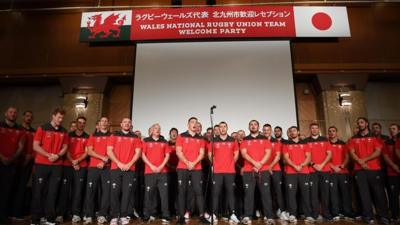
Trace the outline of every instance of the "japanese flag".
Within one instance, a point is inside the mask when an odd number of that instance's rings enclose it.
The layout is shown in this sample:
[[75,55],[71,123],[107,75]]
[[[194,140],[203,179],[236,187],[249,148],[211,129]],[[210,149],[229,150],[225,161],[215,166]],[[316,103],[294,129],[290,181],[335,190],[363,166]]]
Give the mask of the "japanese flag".
[[296,36],[299,37],[350,37],[350,31],[348,19],[347,11],[346,7],[298,7],[294,6],[294,13]]

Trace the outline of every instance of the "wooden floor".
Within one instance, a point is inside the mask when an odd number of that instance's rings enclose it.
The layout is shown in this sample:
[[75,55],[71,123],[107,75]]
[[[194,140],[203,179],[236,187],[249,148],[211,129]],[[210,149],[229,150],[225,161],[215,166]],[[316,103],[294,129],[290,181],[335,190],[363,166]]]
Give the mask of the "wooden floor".
[[[340,220],[342,221],[328,222],[318,222],[315,224],[322,225],[355,225],[353,224],[366,225],[360,221],[348,221]],[[134,220],[129,224],[134,225],[142,225],[146,224],[151,225],[161,225],[161,221],[159,220],[149,223],[145,223],[140,220]],[[27,219],[26,220],[18,222],[13,222],[12,225],[29,225],[31,220]],[[195,219],[194,219],[187,222],[186,225],[202,225]],[[253,220],[252,225],[264,225],[265,223],[261,220]],[[276,225],[290,225],[290,223],[284,221],[276,220]],[[65,222],[67,223],[63,223],[63,225],[79,225],[84,223],[79,223]],[[218,225],[230,225],[228,222],[220,221],[218,221]],[[299,220],[296,225],[305,225],[303,224],[311,225],[308,223],[304,223],[304,221],[300,220]],[[170,224],[175,225],[177,221],[173,220]],[[96,222],[95,221],[94,225],[98,223]]]

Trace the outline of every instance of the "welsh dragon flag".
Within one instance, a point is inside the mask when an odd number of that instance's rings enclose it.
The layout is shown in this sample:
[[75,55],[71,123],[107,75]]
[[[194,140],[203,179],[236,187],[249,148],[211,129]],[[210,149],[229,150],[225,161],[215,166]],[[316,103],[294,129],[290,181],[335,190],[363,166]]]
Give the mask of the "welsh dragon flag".
[[115,11],[93,12],[88,12],[82,14],[81,24],[80,41],[84,42],[107,41],[126,41],[130,40],[131,21],[132,13],[130,9],[125,11]]

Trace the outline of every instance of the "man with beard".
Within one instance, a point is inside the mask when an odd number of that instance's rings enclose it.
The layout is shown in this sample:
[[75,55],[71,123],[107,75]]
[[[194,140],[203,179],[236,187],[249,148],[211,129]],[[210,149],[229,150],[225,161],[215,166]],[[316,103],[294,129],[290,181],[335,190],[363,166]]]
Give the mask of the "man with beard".
[[390,210],[391,214],[391,218],[390,218],[392,222],[397,222],[399,214],[399,200],[400,182],[400,178],[399,159],[395,153],[395,145],[398,138],[399,130],[399,124],[391,124],[389,128],[390,135],[390,139],[385,142],[383,153],[383,157],[386,163],[387,167],[386,173],[387,177],[387,188]]
[[339,139],[337,135],[337,129],[334,125],[328,128],[328,137],[331,145],[332,155],[331,163],[330,161],[329,165],[332,171],[331,176],[330,190],[331,206],[331,211],[334,222],[340,219],[340,214],[343,214],[347,220],[352,220],[354,216],[352,210],[352,186],[351,177],[349,171],[347,167],[350,158],[347,147],[345,142]]
[[[323,219],[331,220],[332,218],[330,214],[329,200],[330,178],[330,172],[331,172],[329,164],[332,154],[331,147],[327,138],[320,135],[319,125],[316,123],[310,123],[310,131],[311,135],[304,140],[308,143],[311,154],[310,171],[310,186],[311,204],[314,218],[319,217],[319,220],[323,220],[319,215],[320,214],[320,210],[322,207],[322,213]],[[321,195],[321,199],[319,198]]]
[[[298,204],[303,206],[303,212],[306,217],[304,222],[314,223],[315,219],[312,217],[312,213],[310,199],[309,170],[308,166],[311,160],[311,152],[309,146],[306,141],[300,139],[298,127],[293,126],[288,129],[289,136],[288,134],[289,140],[284,143],[283,148],[283,154],[285,162],[285,179],[287,202],[287,207],[289,214],[289,223],[296,223],[298,214]],[[302,200],[301,204],[297,203],[298,188]]]
[[188,119],[188,130],[178,136],[176,143],[176,153],[179,159],[179,162],[177,167],[178,183],[178,217],[177,224],[184,224],[185,220],[184,216],[187,199],[188,183],[190,182],[195,194],[197,206],[200,214],[200,223],[209,223],[204,216],[205,211],[204,208],[204,203],[202,189],[202,174],[201,161],[204,157],[205,147],[205,142],[203,137],[196,133],[196,125],[198,121],[194,116]]
[[39,224],[42,216],[46,219],[46,225],[55,225],[56,211],[56,201],[59,194],[59,187],[62,176],[62,158],[68,148],[68,137],[67,130],[61,126],[62,122],[64,118],[65,112],[62,108],[57,108],[53,111],[51,122],[43,125],[38,128],[35,134],[33,145],[33,149],[35,152],[35,163],[33,168],[32,189],[32,220],[31,224]]
[[283,220],[288,220],[288,216],[285,210],[285,202],[282,189],[283,179],[280,163],[282,148],[282,143],[274,138],[272,136],[272,128],[270,124],[265,124],[263,127],[263,133],[266,138],[271,142],[272,147],[272,151],[271,156],[268,163],[269,167],[269,171],[271,175],[272,183],[278,207],[276,214],[279,219]]
[[[380,157],[382,149],[382,142],[380,141],[370,132],[368,119],[361,117],[357,119],[357,123],[359,130],[358,134],[354,135],[348,142],[349,153],[355,162],[355,178],[359,188],[361,204],[362,206],[363,221],[367,223],[372,223],[374,217],[372,204],[375,203],[375,208],[380,218],[380,222],[384,224],[389,224],[386,196],[382,179]],[[371,201],[373,197],[375,201]]]
[[254,193],[256,185],[259,189],[264,216],[264,221],[268,224],[274,224],[273,215],[271,196],[271,177],[268,169],[269,165],[267,163],[271,155],[271,151],[272,147],[270,142],[259,132],[259,123],[256,119],[249,122],[249,128],[250,134],[244,138],[240,146],[242,155],[245,161],[244,165],[243,180],[245,192],[244,201],[244,217],[242,221],[243,224],[250,224],[254,208]]
[[[217,217],[214,212],[219,212],[218,204],[220,199],[220,195],[223,188],[226,194],[225,199],[227,202],[227,208],[229,212],[229,222],[234,223],[240,223],[235,213],[235,200],[234,196],[235,178],[235,164],[238,158],[239,154],[239,147],[237,141],[231,137],[227,135],[228,126],[226,122],[220,122],[219,125],[220,135],[215,137],[214,138],[212,143],[209,143],[209,148],[208,156],[211,162],[213,160],[214,168],[214,177],[212,185],[213,185],[212,191],[213,195],[212,204],[212,214],[214,222],[217,222]],[[214,151],[214,155],[212,155],[211,149],[215,150]]]
[[129,118],[123,118],[121,124],[121,130],[112,134],[107,145],[107,153],[112,162],[110,175],[111,179],[111,209],[110,207],[111,220],[110,225],[126,225],[130,222],[128,217],[129,211],[129,206],[131,199],[132,190],[135,184],[135,164],[139,158],[141,153],[142,143],[139,137],[131,131],[132,123]]
[[17,161],[23,153],[25,142],[25,133],[23,129],[16,123],[17,115],[17,109],[14,107],[8,107],[5,113],[5,119],[0,122],[0,224],[6,224],[10,223],[8,217],[11,216],[11,212],[8,207],[11,203],[11,194],[15,188],[14,183],[16,180],[16,176],[18,169],[18,165]]

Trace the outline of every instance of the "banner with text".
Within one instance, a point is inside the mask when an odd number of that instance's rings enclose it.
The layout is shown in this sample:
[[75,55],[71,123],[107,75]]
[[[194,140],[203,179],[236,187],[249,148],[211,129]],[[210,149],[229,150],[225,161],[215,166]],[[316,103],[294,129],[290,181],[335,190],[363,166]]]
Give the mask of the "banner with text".
[[[127,23],[131,25],[130,32],[130,40],[134,41],[149,40],[199,39],[204,38],[252,38],[275,37],[350,37],[350,31],[346,7],[319,7],[297,6],[236,6],[234,7],[214,7],[180,8],[140,9],[136,9],[132,10]],[[112,15],[116,18],[114,24],[103,26],[104,21],[112,21],[106,18],[87,25],[87,30],[85,30],[85,23],[81,22],[81,31],[93,39],[87,38],[80,38],[84,41],[96,40],[97,41],[103,38],[119,40],[126,40],[115,33],[119,34],[117,29],[122,23],[124,17],[117,17],[114,15],[122,15],[128,11],[114,11]],[[82,16],[82,21],[94,17]],[[98,18],[102,18],[100,13],[90,13],[98,15]],[[90,24],[95,24],[101,28],[95,28]],[[112,30],[108,31],[108,27],[112,27]],[[92,31],[98,31],[93,35]]]

